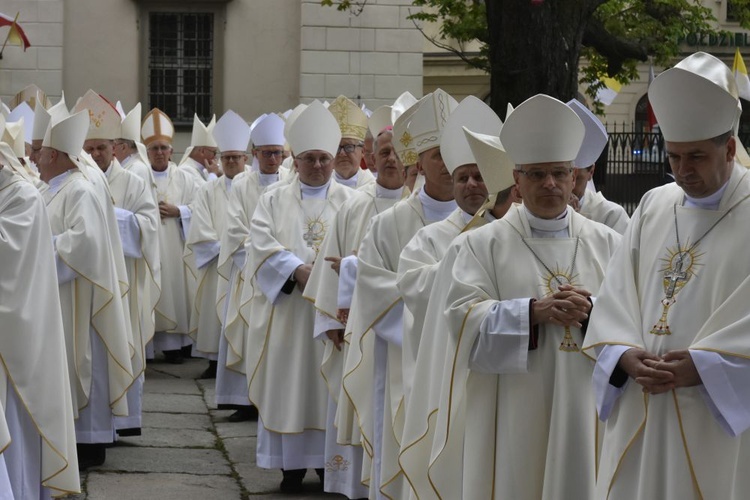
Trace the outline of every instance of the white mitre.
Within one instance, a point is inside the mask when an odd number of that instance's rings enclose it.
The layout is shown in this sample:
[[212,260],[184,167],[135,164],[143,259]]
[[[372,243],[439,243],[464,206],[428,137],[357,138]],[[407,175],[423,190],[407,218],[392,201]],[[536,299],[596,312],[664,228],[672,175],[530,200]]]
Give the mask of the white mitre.
[[24,141],[30,144],[33,132],[34,116],[34,111],[27,102],[24,101],[14,108],[8,116],[7,119],[8,122],[19,122],[22,118],[24,126],[23,131]]
[[354,139],[360,141],[364,141],[368,128],[368,119],[363,110],[347,97],[340,95],[329,105],[328,110],[334,117],[339,125],[342,138]]
[[212,133],[216,123],[215,115],[213,115],[208,125],[204,125],[195,113],[191,137],[190,148],[201,147],[217,147],[216,141]]
[[36,103],[34,118],[34,125],[32,131],[32,140],[43,140],[51,120],[53,116],[68,116],[68,111],[65,102],[64,92],[60,100],[54,105],[48,108],[44,107],[38,99]]
[[[418,160],[418,155],[414,146],[413,138],[410,134],[408,128],[409,121],[420,105],[422,101],[429,98],[432,94],[427,94],[426,96],[412,104],[413,105],[400,113],[394,121],[393,128],[393,144],[395,152],[404,166],[408,166],[416,164]],[[397,108],[394,103],[394,110]],[[392,118],[395,114],[392,111]]]
[[716,57],[703,52],[697,52],[680,61],[675,67],[660,73],[649,86],[648,96],[662,134],[667,142],[689,142],[711,139],[733,130],[741,112],[736,82],[730,68]]
[[246,152],[250,141],[250,127],[244,119],[238,114],[232,110],[228,110],[224,114],[217,122],[213,129],[213,133],[217,146],[221,152],[234,151]]
[[3,123],[3,129],[1,141],[10,146],[17,158],[26,157],[24,137],[24,119],[22,116],[17,122],[5,122],[4,118],[2,119]]
[[114,106],[107,100],[99,94],[90,89],[78,101],[74,107],[73,112],[87,111],[90,121],[86,139],[116,140],[120,134],[121,128],[121,120],[120,115]]
[[574,161],[574,167],[582,169],[591,167],[596,161],[602,153],[608,141],[608,135],[603,123],[584,105],[579,101],[574,99],[565,104],[576,113],[583,123],[585,128],[585,134],[583,142],[577,156]]
[[325,151],[335,158],[341,139],[341,132],[335,117],[317,100],[310,104],[297,116],[289,130],[287,139],[294,154],[298,155],[306,151],[315,150]]
[[283,146],[286,141],[284,134],[286,123],[279,115],[272,113],[264,116],[255,126],[250,134],[251,140],[254,146],[267,146],[272,145],[279,146]]
[[153,142],[157,140],[167,141],[171,145],[174,134],[174,127],[169,117],[163,112],[157,108],[153,108],[144,118],[141,127],[141,133],[142,141],[147,147]]
[[513,111],[514,109],[513,105],[509,102],[510,103],[507,103],[505,119],[507,121],[508,118]]
[[46,109],[51,108],[51,103],[45,92],[36,85],[34,84],[30,84],[16,94],[9,104],[13,109],[23,102],[27,103],[31,109],[35,109],[37,101]]
[[141,142],[141,105],[139,101],[123,118],[120,125],[120,130],[118,138],[131,141],[138,143]]
[[494,135],[499,134],[502,127],[502,122],[495,112],[486,104],[475,96],[468,96],[460,103],[450,115],[443,129],[440,145],[441,156],[446,167],[451,174],[460,166],[477,163],[464,133],[463,127],[478,133]]
[[306,108],[307,104],[300,103],[296,106],[289,115],[286,119],[284,131],[284,135],[288,138],[289,129],[292,125],[296,119]]
[[470,131],[466,126],[462,128],[477,164],[489,194],[499,193],[515,184],[513,173],[516,166],[501,144],[499,137]]
[[499,136],[505,150],[511,157],[516,165],[524,165],[540,163],[573,161],[578,154],[585,134],[585,128],[581,120],[575,112],[559,100],[544,94],[537,94],[516,107],[505,122]]
[[53,117],[48,128],[43,141],[43,146],[55,149],[74,157],[80,157],[89,126],[89,116],[86,109],[76,113],[59,117]]
[[391,107],[391,123],[395,125],[396,120],[407,110],[413,107],[419,100],[415,97],[409,92],[405,91],[395,100]]
[[407,126],[408,131],[412,138],[417,155],[429,149],[440,146],[442,131],[450,115],[459,104],[455,99],[441,89],[437,89],[422,100],[418,108],[412,116]]
[[385,128],[394,126],[391,120],[392,110],[392,106],[384,105],[372,112],[368,119],[368,127],[371,134],[375,139]]

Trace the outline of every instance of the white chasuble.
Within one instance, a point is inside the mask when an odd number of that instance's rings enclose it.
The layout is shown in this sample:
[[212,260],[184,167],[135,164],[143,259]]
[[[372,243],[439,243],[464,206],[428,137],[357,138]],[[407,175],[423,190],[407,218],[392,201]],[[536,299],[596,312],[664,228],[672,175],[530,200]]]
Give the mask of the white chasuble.
[[[388,472],[382,475],[391,477],[398,474],[397,454],[400,435],[400,428],[402,399],[400,341],[403,304],[396,284],[399,254],[416,232],[427,224],[419,194],[416,192],[373,219],[360,247],[357,279],[347,329],[351,331],[349,348],[344,368],[343,389],[357,414],[362,444],[367,456],[362,473],[362,482],[370,486],[370,494],[379,496],[381,444],[387,438],[392,454]],[[395,332],[387,341],[385,337]]]
[[154,202],[158,204],[157,199],[156,184],[152,169],[145,161],[148,161],[142,159],[140,154],[134,153],[124,160],[121,164],[122,168],[136,175],[144,181],[149,191],[152,195]]
[[[750,288],[750,261],[744,257],[746,244],[741,234],[750,215],[750,174],[736,163],[717,210],[685,207],[683,191],[674,183],[647,192],[634,214],[621,247],[612,259],[591,319],[585,352],[595,358],[602,349],[616,349],[620,346],[639,347],[660,356],[669,351],[689,349],[704,384],[698,386],[678,388],[662,394],[646,395],[632,379],[627,381],[606,420],[597,488],[598,498],[650,498],[677,499],[704,498],[741,499],[750,491],[750,476],[744,472],[750,462],[748,438],[747,398],[742,396],[748,373],[750,316],[747,305]],[[595,387],[608,386],[609,374],[598,363],[594,377]]]
[[[295,285],[288,295],[281,290],[298,265],[313,263],[327,231],[341,205],[353,192],[333,182],[316,190],[325,197],[302,198],[300,181],[296,180],[267,192],[261,196],[250,226],[248,261],[239,312],[248,325],[248,340],[245,344],[245,363],[251,401],[257,406],[264,429],[276,435],[292,434],[325,429],[327,392],[319,367],[323,352],[323,343],[313,339],[314,308],[302,295]],[[323,467],[322,461],[315,467]]]
[[[399,274],[410,266],[414,285],[425,284],[423,302],[416,302],[415,296],[403,295],[407,309],[420,311],[421,322],[410,331],[404,330],[404,346],[413,338],[419,342],[415,360],[411,361],[413,372],[410,393],[406,401],[404,428],[401,440],[399,462],[412,490],[411,496],[422,499],[436,498],[427,475],[440,399],[440,392],[445,366],[446,348],[449,343],[450,333],[443,316],[444,306],[457,254],[468,231],[482,226],[487,223],[487,218],[477,218],[470,230],[467,225],[444,249],[445,239],[424,238],[433,232],[428,230],[442,226],[445,232],[459,232],[446,227],[448,220],[430,225],[419,231],[401,254]],[[434,264],[417,267],[420,262],[428,262],[432,259],[437,259]],[[426,243],[420,247],[414,244],[418,238]],[[408,282],[403,279],[398,282],[400,288]],[[406,356],[404,362],[404,372],[408,371]],[[418,279],[420,268],[423,275]],[[413,290],[420,290],[417,285]]]
[[[155,331],[171,335],[188,333],[192,296],[195,284],[195,278],[189,268],[185,266],[182,258],[184,251],[183,226],[184,222],[181,217],[173,218],[162,218],[159,227],[160,260],[162,265],[161,284],[161,294],[155,310]],[[165,174],[158,172],[154,173],[157,186],[157,197],[159,202],[163,201],[176,206],[186,206],[191,204],[200,186],[197,181],[182,169],[170,163]]]
[[133,359],[133,376],[138,377],[145,369],[145,348],[154,336],[154,309],[160,295],[161,270],[158,236],[160,221],[158,209],[152,197],[151,190],[141,178],[123,169],[115,158],[107,171],[107,177],[116,208],[121,237],[125,250],[125,261],[129,285],[129,315],[133,336],[135,352]]
[[190,335],[194,342],[194,349],[200,355],[215,360],[218,355],[222,311],[217,308],[217,292],[218,282],[217,261],[219,256],[221,235],[225,230],[229,193],[231,180],[222,176],[204,184],[197,193],[192,206],[190,230],[185,245],[185,262],[196,278],[196,290],[190,317]]
[[[506,499],[525,499],[593,498],[597,454],[596,417],[593,397],[587,387],[594,364],[579,351],[583,341],[581,329],[539,324],[535,348],[530,350],[532,335],[528,326],[531,298],[540,299],[555,292],[560,283],[571,283],[596,295],[608,262],[619,241],[619,234],[569,210],[568,237],[546,238],[531,237],[532,232],[523,206],[513,206],[503,219],[469,232],[457,256],[447,297],[445,313],[451,333],[441,397],[429,476],[439,498]],[[486,341],[480,346],[491,346],[495,341],[503,348],[492,356],[500,366],[502,358],[515,358],[515,363],[506,363],[510,368],[489,373],[471,368],[473,350],[478,341]],[[497,311],[516,304],[515,314],[497,316]]]
[[[35,479],[37,492],[43,484],[55,495],[80,492],[70,379],[65,351],[65,337],[49,219],[42,197],[34,186],[5,168],[0,168],[0,175],[0,322],[3,333],[0,337],[0,354],[3,366],[1,387],[3,408],[8,409],[8,398],[14,398],[33,423],[34,431],[29,442],[22,436],[15,436],[7,449],[9,438],[5,433],[0,441],[6,457],[16,448],[20,456],[8,464],[12,476],[27,476],[30,472],[23,470],[25,450],[36,448],[40,453],[40,462],[33,465],[41,472]],[[5,393],[7,387],[14,395]]]
[[348,179],[342,179],[335,170],[332,175],[332,179],[343,186],[345,186],[355,190],[359,190],[367,186],[375,183],[376,179],[375,177],[369,169],[363,169],[359,168],[353,176]]
[[122,301],[116,300],[122,293],[114,260],[115,255],[109,239],[101,237],[108,232],[106,219],[91,183],[84,178],[80,171],[72,169],[58,191],[49,190],[44,194],[52,231],[55,236],[55,250],[60,260],[75,272],[75,278],[59,285],[74,412],[89,406],[89,395],[93,382],[92,336],[98,336],[103,346],[105,372],[96,374],[97,378],[106,376],[110,407],[115,416],[126,416],[128,411],[125,393],[134,380],[129,342],[132,334],[127,329],[128,324]]
[[188,157],[189,150],[178,165],[178,168],[186,173],[196,181],[201,186],[207,182],[216,178],[216,174],[210,174],[205,167],[192,158]]
[[619,234],[623,234],[627,228],[630,219],[623,207],[606,199],[601,192],[594,192],[586,190],[583,200],[583,204],[578,212],[591,220],[604,224],[618,232]]

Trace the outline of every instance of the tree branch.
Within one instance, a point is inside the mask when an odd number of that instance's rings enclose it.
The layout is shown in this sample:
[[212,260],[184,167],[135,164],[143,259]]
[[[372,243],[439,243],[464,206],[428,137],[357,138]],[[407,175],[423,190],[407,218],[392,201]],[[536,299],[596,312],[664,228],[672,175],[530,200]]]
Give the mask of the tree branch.
[[[424,38],[437,47],[452,53],[458,57],[470,66],[477,69],[487,72],[491,71],[490,70],[488,62],[479,58],[471,58],[468,56],[461,50],[444,43],[426,34],[425,32],[414,19],[411,19],[416,29],[422,34]],[[411,11],[409,8],[409,13],[411,16]]]
[[601,55],[607,59],[608,65],[607,73],[612,77],[621,70],[625,61],[631,59],[642,61],[646,61],[648,56],[646,47],[633,41],[615,36],[608,32],[602,23],[593,17],[588,22],[582,41],[583,45],[596,49]]

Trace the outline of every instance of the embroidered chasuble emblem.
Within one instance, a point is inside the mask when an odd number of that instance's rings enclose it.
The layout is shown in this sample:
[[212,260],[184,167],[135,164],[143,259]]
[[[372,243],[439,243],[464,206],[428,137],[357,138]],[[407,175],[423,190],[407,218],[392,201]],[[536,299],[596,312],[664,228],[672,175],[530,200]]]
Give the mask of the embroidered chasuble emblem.
[[340,455],[335,455],[330,461],[326,462],[326,472],[332,472],[347,471],[349,468],[350,462]]
[[663,274],[662,282],[665,294],[661,301],[662,307],[661,317],[649,332],[655,335],[670,335],[671,331],[668,322],[668,313],[670,308],[676,301],[676,296],[692,277],[696,275],[695,271],[700,264],[700,258],[703,254],[698,252],[695,244],[691,246],[667,248],[667,256],[661,259],[664,265],[658,272]]
[[[556,268],[545,270],[542,276],[543,283],[543,287],[546,291],[546,296],[551,296],[557,292],[561,286],[568,285],[575,287],[581,286],[577,281],[578,275],[573,275],[572,271]],[[564,329],[564,335],[563,340],[559,346],[559,350],[567,352],[577,352],[580,350],[573,338],[570,329],[567,325]]]
[[309,248],[313,248],[317,256],[321,245],[325,236],[327,228],[327,223],[322,217],[322,213],[314,217],[308,217],[305,221],[305,226],[306,230],[303,234],[303,238]]

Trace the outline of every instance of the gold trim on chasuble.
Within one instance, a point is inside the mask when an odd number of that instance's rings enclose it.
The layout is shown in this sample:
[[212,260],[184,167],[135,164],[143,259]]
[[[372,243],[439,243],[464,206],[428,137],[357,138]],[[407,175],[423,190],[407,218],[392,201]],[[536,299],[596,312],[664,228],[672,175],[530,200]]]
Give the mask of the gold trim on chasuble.
[[661,316],[649,333],[656,335],[670,335],[671,331],[668,322],[668,315],[670,308],[676,301],[676,296],[695,274],[696,268],[700,266],[700,259],[704,254],[698,252],[696,244],[684,246],[667,247],[666,256],[660,259],[665,264],[657,271],[664,274],[662,281],[665,297],[661,300],[662,308]]

